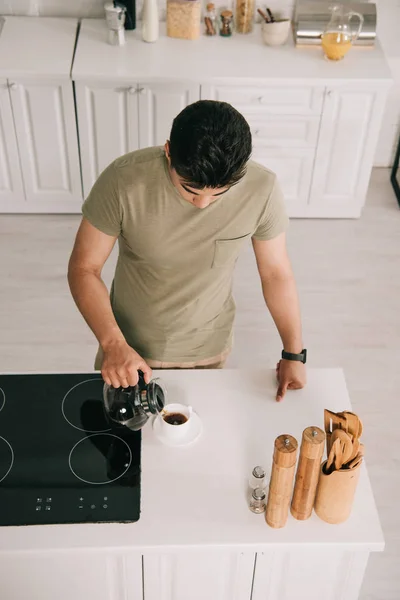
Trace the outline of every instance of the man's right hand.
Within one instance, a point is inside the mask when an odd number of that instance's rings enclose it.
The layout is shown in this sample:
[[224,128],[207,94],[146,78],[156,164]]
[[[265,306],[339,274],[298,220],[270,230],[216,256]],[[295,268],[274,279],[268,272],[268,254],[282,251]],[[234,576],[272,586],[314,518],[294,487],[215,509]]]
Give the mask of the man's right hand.
[[143,358],[124,341],[117,341],[106,346],[103,350],[103,359],[101,371],[104,381],[115,388],[122,387],[126,388],[137,384],[138,380],[138,370],[143,371],[145,382],[149,383],[152,375],[152,371]]

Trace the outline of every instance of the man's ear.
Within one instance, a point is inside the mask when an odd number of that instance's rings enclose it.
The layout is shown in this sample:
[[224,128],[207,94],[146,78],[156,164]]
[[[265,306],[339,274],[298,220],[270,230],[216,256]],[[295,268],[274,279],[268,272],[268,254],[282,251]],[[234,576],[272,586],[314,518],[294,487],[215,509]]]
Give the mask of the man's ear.
[[164,147],[166,157],[170,165],[171,160],[170,155],[170,144],[169,140],[167,140]]

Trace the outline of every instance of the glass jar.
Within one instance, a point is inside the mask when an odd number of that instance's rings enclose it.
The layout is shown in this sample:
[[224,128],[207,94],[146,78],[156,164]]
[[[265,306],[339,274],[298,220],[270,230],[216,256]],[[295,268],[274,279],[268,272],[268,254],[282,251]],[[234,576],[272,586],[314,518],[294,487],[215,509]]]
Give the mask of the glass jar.
[[236,16],[235,23],[236,31],[243,34],[250,33],[253,28],[255,5],[254,0],[237,0],[236,7]]
[[266,486],[266,474],[264,469],[260,466],[256,466],[253,470],[249,480],[249,485],[252,490],[259,488],[264,489]]
[[214,36],[217,32],[216,15],[216,11],[214,3],[209,3],[206,7],[206,13],[204,18],[206,27],[205,28],[205,34],[209,36]]
[[200,0],[167,0],[167,33],[168,37],[192,40],[198,39],[200,36],[201,6]]
[[260,488],[256,488],[253,492],[250,501],[249,507],[251,511],[257,514],[260,514],[264,512],[266,508],[266,495],[264,490]]
[[233,18],[233,14],[231,11],[227,10],[222,12],[220,16],[221,20],[220,35],[224,37],[229,37],[232,35],[233,23],[232,24]]

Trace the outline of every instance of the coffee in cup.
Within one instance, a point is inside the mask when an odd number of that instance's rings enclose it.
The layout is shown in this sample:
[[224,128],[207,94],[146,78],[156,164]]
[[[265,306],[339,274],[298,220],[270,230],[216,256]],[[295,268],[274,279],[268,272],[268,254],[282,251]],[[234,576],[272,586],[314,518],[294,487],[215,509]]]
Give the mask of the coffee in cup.
[[161,414],[160,424],[163,435],[173,441],[181,438],[186,435],[191,424],[192,407],[181,404],[176,403],[172,404],[169,404],[165,406]]

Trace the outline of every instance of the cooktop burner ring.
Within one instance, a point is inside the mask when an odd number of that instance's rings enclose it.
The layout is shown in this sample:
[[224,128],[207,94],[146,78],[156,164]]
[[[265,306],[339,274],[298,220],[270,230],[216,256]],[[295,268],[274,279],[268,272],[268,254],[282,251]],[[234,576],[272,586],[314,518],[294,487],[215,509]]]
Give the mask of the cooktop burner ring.
[[0,386],[0,412],[1,412],[5,405],[6,399],[5,393],[3,389]]
[[[96,432],[81,439],[74,445],[70,452],[68,459],[69,468],[76,478],[85,483],[92,485],[104,485],[112,483],[116,481],[125,475],[131,466],[133,457],[131,449],[125,440],[111,433]],[[110,445],[117,440],[117,444],[123,444],[123,450],[128,452],[128,460],[123,465],[124,470],[115,477],[113,478],[108,478],[104,481],[91,481],[80,476],[76,471],[72,465],[73,454],[77,449],[81,450],[81,445],[88,442],[93,444],[87,448],[91,449],[95,446],[91,440],[96,437],[103,437],[114,438]],[[82,461],[79,466],[82,468]]]
[[[76,419],[73,419],[71,414],[67,415],[71,410],[68,409],[69,404],[67,399],[73,397],[73,393],[76,389],[85,384],[93,384],[97,385],[99,381],[102,383],[101,388],[101,395],[98,401],[100,406],[103,402],[102,398],[104,381],[100,376],[96,378],[86,379],[78,383],[69,389],[65,395],[62,401],[61,408],[63,416],[66,421],[70,425],[74,428],[85,433],[103,433],[110,432],[111,430],[110,426],[107,424],[106,428],[94,429],[89,429],[82,426],[82,422],[80,426],[73,421]],[[77,407],[81,407],[82,403],[82,399],[79,396],[76,401]]]
[[0,453],[2,453],[4,448],[4,443],[5,447],[10,454],[10,463],[8,468],[4,475],[3,476],[0,470],[0,481],[1,482],[7,477],[11,470],[14,463],[14,453],[13,449],[11,445],[4,437],[0,436]]

